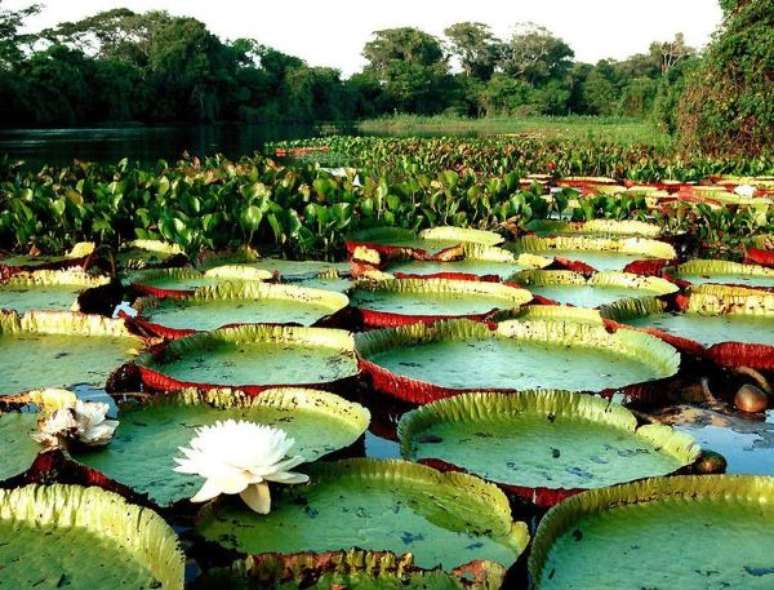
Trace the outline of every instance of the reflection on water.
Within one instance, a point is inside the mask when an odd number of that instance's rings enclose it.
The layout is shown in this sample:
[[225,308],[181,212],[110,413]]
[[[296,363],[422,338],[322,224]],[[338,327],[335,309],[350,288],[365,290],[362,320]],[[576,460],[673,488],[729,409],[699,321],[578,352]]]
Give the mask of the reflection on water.
[[765,416],[747,416],[740,414],[728,415],[711,410],[685,406],[681,406],[664,411],[659,417],[662,421],[672,424],[678,429],[694,436],[702,447],[718,452],[724,456],[728,463],[728,473],[734,473],[765,475],[774,475],[774,410],[769,410]]
[[[71,163],[73,159],[102,162],[115,162],[125,157],[145,164],[154,163],[160,159],[175,160],[185,152],[201,157],[218,153],[234,158],[260,151],[266,142],[314,137],[325,131],[320,125],[247,125],[224,124],[204,126],[103,128],[63,129],[34,129],[0,130],[0,157],[6,154],[13,159],[25,160],[30,167],[37,167],[43,164],[64,165]],[[346,127],[339,130],[345,132],[350,131]]]

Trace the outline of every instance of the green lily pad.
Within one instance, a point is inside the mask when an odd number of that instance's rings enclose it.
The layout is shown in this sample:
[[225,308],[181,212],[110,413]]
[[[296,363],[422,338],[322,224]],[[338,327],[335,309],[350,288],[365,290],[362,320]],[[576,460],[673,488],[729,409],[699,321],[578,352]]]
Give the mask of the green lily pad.
[[675,349],[651,335],[625,330],[608,333],[602,325],[571,321],[532,320],[503,322],[493,331],[483,324],[462,320],[437,323],[432,326],[416,325],[356,334],[356,345],[361,357],[394,374],[449,389],[563,389],[573,391],[599,391],[618,388],[675,375],[679,366],[679,356]]
[[548,298],[559,303],[592,308],[626,298],[650,297],[674,293],[678,291],[678,287],[665,279],[654,277],[646,277],[628,273],[612,272],[597,272],[587,279],[581,274],[569,271],[556,271],[534,270],[519,273],[513,276],[511,280],[529,289],[533,294]]
[[231,324],[266,323],[311,325],[324,317],[332,314],[347,306],[349,301],[345,295],[328,291],[304,288],[290,285],[266,284],[259,282],[231,283],[198,289],[193,296],[176,299],[142,299],[135,303],[135,307],[146,319],[168,328],[207,331]]
[[[32,465],[40,450],[40,445],[31,438],[37,427],[37,417],[36,413],[7,412],[9,413],[0,413],[0,446],[3,450],[0,460],[0,482],[24,473]],[[3,576],[0,572],[0,581]]]
[[670,274],[676,278],[688,281],[695,285],[704,284],[735,284],[755,288],[755,287],[774,288],[774,269],[772,269],[757,265],[717,260],[692,260],[673,268]]
[[[501,586],[505,568],[493,563],[488,563],[485,571],[473,564],[449,574],[438,568],[430,570],[416,567],[411,553],[398,556],[389,552],[376,552],[353,549],[346,551],[332,552],[315,555],[301,554],[287,556],[272,554],[253,556],[238,560],[228,567],[211,569],[195,581],[192,587],[196,590],[219,590],[226,587],[232,590],[247,590],[256,588],[282,590],[318,589],[323,590],[340,587],[349,590],[396,590],[411,589],[434,590],[491,590]],[[280,581],[276,571],[283,571]]]
[[743,476],[686,476],[653,479],[626,485],[586,492],[564,501],[550,511],[542,521],[537,532],[529,562],[534,588],[541,590],[639,590],[643,588],[678,588],[682,590],[704,590],[708,588],[739,588],[764,590],[773,587],[772,555],[774,551],[774,527],[769,526],[774,520],[774,478]]
[[31,312],[22,316],[12,313],[0,313],[0,396],[35,389],[50,387],[66,387],[83,384],[90,385],[103,385],[111,372],[132,358],[143,345],[143,341],[129,333],[122,321],[68,312]]
[[71,251],[64,255],[12,255],[4,257],[0,257],[0,266],[16,267],[28,270],[32,270],[50,267],[66,267],[70,261],[75,265],[79,265],[81,261],[84,257],[88,256],[94,251],[95,245],[89,242],[83,242],[75,245]]
[[277,385],[325,383],[357,375],[358,371],[354,356],[352,335],[342,330],[275,326],[250,325],[218,329],[208,333],[201,333],[171,342],[158,354],[140,356],[138,364],[173,380],[190,383],[230,386],[245,389],[245,385]]
[[223,278],[236,278],[235,273],[248,271],[252,269],[260,271],[267,274],[269,279],[273,276],[278,276],[284,281],[296,281],[313,278],[333,272],[337,274],[344,274],[349,272],[349,263],[342,263],[308,260],[302,261],[268,258],[263,258],[251,263],[241,264],[234,264],[211,268],[207,274],[215,274]]
[[410,460],[439,459],[495,483],[529,488],[570,489],[598,488],[647,477],[669,474],[694,462],[699,455],[699,448],[691,437],[673,431],[668,426],[656,425],[637,426],[637,419],[627,409],[596,397],[562,391],[521,391],[517,394],[469,393],[437,401],[403,415],[398,429],[403,457]]
[[710,294],[695,293],[690,296],[687,310],[681,313],[664,311],[664,305],[657,301],[644,299],[637,302],[626,302],[607,306],[600,311],[605,316],[638,328],[656,328],[684,338],[693,340],[707,347],[723,342],[729,341],[758,344],[774,345],[774,307],[771,303],[774,299],[774,295],[746,296],[714,296]]
[[319,463],[302,468],[311,476],[311,484],[304,486],[277,486],[273,492],[272,513],[262,517],[237,504],[211,507],[200,515],[197,530],[205,539],[246,554],[315,552],[336,551],[356,547],[369,550],[388,551],[398,554],[411,553],[418,568],[433,568],[440,565],[446,572],[475,560],[482,560],[508,567],[526,547],[528,536],[525,523],[513,522],[507,500],[499,489],[472,476],[452,473],[444,474],[430,468],[405,462],[359,459],[332,463]]
[[367,310],[404,315],[443,316],[455,316],[485,314],[493,310],[513,310],[530,301],[532,297],[528,291],[496,283],[454,280],[397,279],[387,279],[378,281],[361,280],[351,294],[352,306]]
[[387,227],[385,228],[374,228],[357,232],[350,237],[352,241],[407,248],[417,248],[433,254],[445,249],[463,244],[480,244],[486,246],[494,246],[503,242],[503,237],[493,232],[472,229],[451,227],[440,227],[427,229],[417,233],[404,229]]
[[554,236],[636,236],[651,238],[658,238],[661,234],[661,226],[654,224],[631,220],[620,221],[605,219],[596,219],[584,222],[571,222],[555,220],[541,219],[530,222],[523,227],[528,231],[533,232],[541,237]]
[[564,237],[544,238],[528,236],[518,240],[511,246],[515,251],[529,253],[549,257],[561,257],[587,264],[599,271],[621,271],[628,264],[636,260],[655,259],[665,259],[670,260],[676,258],[676,253],[672,245],[652,239],[634,238],[616,239],[584,237]]
[[312,463],[323,456],[351,445],[366,431],[370,418],[368,411],[361,406],[329,393],[300,389],[275,389],[254,397],[228,390],[199,393],[191,391],[154,397],[138,404],[121,403],[119,415],[120,424],[108,446],[72,455],[74,459],[141,494],[146,494],[159,506],[168,506],[193,496],[204,482],[200,477],[174,472],[174,457],[179,456],[178,448],[189,444],[196,428],[229,419],[249,421],[281,428],[297,441],[292,451]]
[[209,276],[194,269],[184,268],[175,268],[165,269],[151,268],[146,270],[135,271],[126,276],[123,282],[126,285],[137,285],[143,287],[150,287],[154,289],[182,291],[191,291],[203,287],[218,285],[222,280],[214,276]]
[[174,258],[184,256],[184,251],[177,245],[155,240],[135,240],[125,245],[127,246],[116,254],[116,262],[121,269],[130,270],[135,270],[161,266],[168,263]]
[[79,270],[69,270],[51,271],[44,270],[17,274],[7,281],[0,283],[0,309],[11,310],[21,313],[37,310],[60,311],[78,311],[78,296],[85,290],[105,285],[110,281],[108,277],[97,277],[91,276]]
[[498,247],[484,246],[476,244],[464,244],[464,258],[454,261],[443,262],[439,261],[427,261],[411,259],[400,260],[388,266],[387,271],[391,273],[398,273],[422,275],[428,275],[440,273],[460,273],[480,276],[489,275],[494,275],[504,279],[521,270],[528,268],[544,267],[551,263],[551,260],[528,255],[517,258],[513,253]]
[[33,485],[11,490],[0,490],[0,536],[4,541],[0,546],[0,586],[17,589],[28,588],[53,589],[68,587],[95,590],[149,590],[153,588],[168,590],[182,590],[185,559],[173,530],[156,514],[144,508],[129,504],[119,496],[93,487],[59,485],[45,486]]

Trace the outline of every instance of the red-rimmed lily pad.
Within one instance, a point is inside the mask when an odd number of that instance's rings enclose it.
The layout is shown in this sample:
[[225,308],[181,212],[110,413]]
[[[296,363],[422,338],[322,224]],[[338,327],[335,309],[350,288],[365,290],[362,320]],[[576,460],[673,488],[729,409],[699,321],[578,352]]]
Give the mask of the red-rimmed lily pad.
[[16,589],[39,588],[74,588],[96,590],[183,590],[185,559],[176,534],[155,512],[128,503],[118,495],[93,487],[88,488],[74,485],[31,486],[0,491],[0,537],[4,542],[0,544],[0,586]]
[[416,566],[412,553],[398,555],[390,552],[353,549],[345,551],[332,551],[313,554],[303,553],[285,555],[269,553],[237,560],[228,567],[210,569],[193,583],[192,588],[196,590],[210,590],[258,588],[274,588],[278,590],[299,590],[299,580],[304,580],[304,590],[329,590],[339,588],[350,590],[397,590],[402,588],[429,590],[490,590],[501,587],[506,568],[492,562],[472,562],[447,573],[439,567],[429,569]]
[[484,571],[491,569],[500,574],[516,560],[526,547],[529,537],[525,523],[513,521],[507,499],[498,488],[470,475],[440,472],[428,467],[401,461],[384,461],[357,459],[332,463],[319,463],[302,468],[312,478],[308,486],[285,486],[274,496],[271,514],[260,516],[235,504],[211,506],[202,511],[195,530],[206,539],[244,554],[260,556],[266,554],[293,555],[301,553],[308,556],[309,567],[313,571],[316,555],[355,548],[371,551],[388,551],[400,555],[410,552],[417,567],[429,569],[439,566],[450,576],[455,570],[473,562]]
[[175,297],[179,298],[190,296],[199,288],[216,285],[224,281],[218,277],[209,275],[192,268],[151,268],[133,272],[124,278],[123,283],[128,286],[136,293],[160,298]]
[[398,429],[403,457],[435,466],[441,465],[471,473],[499,485],[505,490],[541,507],[547,507],[585,489],[599,488],[644,478],[670,474],[689,466],[699,458],[700,449],[691,437],[660,424],[638,425],[636,417],[625,408],[597,397],[563,391],[521,391],[517,395],[487,392],[463,394],[426,405],[403,415]]
[[594,272],[587,278],[582,274],[571,271],[532,270],[520,272],[509,279],[524,287],[536,296],[560,304],[594,308],[623,299],[660,296],[664,296],[676,293],[679,289],[677,285],[659,277],[651,277],[619,272]]
[[[369,251],[386,260],[398,258],[412,258],[420,260],[430,260],[445,261],[463,258],[463,244],[478,244],[486,246],[495,246],[503,242],[504,238],[497,233],[481,230],[446,226],[426,229],[418,233],[405,229],[390,227],[374,228],[358,232],[350,237],[346,244],[350,257],[357,260],[363,257],[362,251]],[[364,262],[368,262],[366,255]]]
[[66,255],[16,255],[12,254],[4,255],[0,252],[0,277],[22,271],[47,270],[75,267],[82,267],[87,263],[94,251],[96,244],[89,242],[77,243]]
[[385,267],[385,271],[398,276],[413,277],[417,276],[445,278],[453,278],[458,276],[462,278],[489,277],[502,280],[519,271],[530,268],[541,268],[550,265],[553,260],[527,254],[517,257],[512,253],[502,248],[475,244],[464,244],[463,249],[463,255],[461,259],[448,261],[420,260],[409,258],[394,261]]
[[774,295],[743,288],[703,285],[686,298],[683,311],[669,311],[663,302],[649,299],[616,303],[602,308],[601,313],[607,319],[651,332],[663,338],[684,351],[700,355],[705,354],[713,361],[723,366],[745,366],[765,370],[774,370]]
[[205,481],[199,477],[174,472],[174,457],[179,456],[178,448],[188,444],[197,428],[230,419],[269,425],[281,429],[295,439],[294,454],[299,454],[308,462],[313,462],[324,456],[351,446],[367,429],[370,418],[368,409],[333,394],[314,390],[285,388],[264,391],[261,395],[253,397],[232,390],[214,390],[206,392],[188,391],[165,395],[146,396],[137,400],[119,401],[119,425],[109,445],[89,450],[70,453],[74,460],[142,496],[147,496],[156,506],[167,507],[192,497]]
[[309,289],[286,284],[267,284],[260,282],[243,283],[227,283],[214,287],[205,287],[197,290],[190,297],[165,299],[143,298],[134,303],[134,307],[138,310],[143,326],[156,335],[174,337],[189,334],[196,331],[207,331],[230,325],[267,323],[276,324],[294,324],[310,326],[346,307],[349,301],[345,294],[316,289]]
[[138,270],[148,268],[155,268],[180,266],[186,263],[187,259],[183,250],[178,245],[156,240],[140,239],[127,243],[116,255],[116,261],[120,269],[129,270]]
[[500,283],[477,281],[434,279],[398,279],[390,278],[379,280],[360,280],[350,295],[352,304],[365,327],[386,327],[421,322],[432,322],[440,319],[463,318],[489,320],[510,315],[532,299],[529,291]]
[[71,312],[30,312],[21,316],[13,312],[0,313],[0,396],[49,387],[70,387],[76,385],[102,386],[113,371],[134,357],[144,345],[144,341],[129,332],[123,321]]
[[106,285],[110,282],[110,278],[103,276],[94,276],[86,273],[79,269],[67,270],[46,270],[16,273],[5,281],[0,282],[0,309],[10,310],[20,313],[37,310],[44,311],[78,311],[80,307],[79,302],[79,296],[86,290]]
[[704,590],[708,588],[739,588],[764,590],[772,587],[772,570],[771,559],[774,541],[774,477],[719,476],[682,476],[654,479],[586,492],[573,497],[555,507],[543,518],[537,531],[529,561],[529,568],[534,588],[541,590],[596,590],[600,589],[637,590],[644,588],[679,588],[683,590]]
[[598,219],[582,222],[574,222],[555,220],[541,219],[532,221],[525,225],[524,229],[541,237],[560,236],[636,236],[648,238],[659,238],[663,231],[659,225],[633,220],[620,220]]
[[561,389],[576,391],[605,392],[625,390],[632,395],[643,396],[648,383],[668,378],[676,374],[680,363],[680,356],[673,347],[650,335],[626,329],[610,332],[601,324],[566,320],[512,320],[489,326],[482,323],[460,320],[405,326],[356,334],[355,338],[360,366],[378,390],[413,403],[425,403],[467,391],[496,390]]
[[153,352],[140,356],[137,362],[143,383],[152,390],[170,391],[193,387],[204,389],[232,387],[253,395],[277,385],[331,387],[358,374],[352,335],[347,331],[331,329],[261,325],[246,325],[219,329],[206,333],[199,333],[169,342]]
[[716,284],[737,285],[752,288],[760,288],[774,291],[774,269],[758,265],[719,260],[691,260],[667,270],[670,276],[695,285],[706,284]]
[[621,271],[633,263],[643,261],[664,261],[673,260],[677,255],[673,247],[668,243],[644,238],[623,238],[567,237],[561,236],[548,238],[532,236],[526,236],[509,245],[516,253],[528,253],[553,258],[561,265],[571,270],[590,271]]

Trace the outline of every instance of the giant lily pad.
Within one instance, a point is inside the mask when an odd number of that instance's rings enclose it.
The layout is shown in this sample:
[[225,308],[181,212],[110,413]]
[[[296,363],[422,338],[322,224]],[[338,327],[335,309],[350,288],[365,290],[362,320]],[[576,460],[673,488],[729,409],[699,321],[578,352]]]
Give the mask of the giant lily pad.
[[0,283],[0,309],[12,310],[21,313],[36,310],[61,311],[78,311],[79,307],[78,299],[80,294],[87,289],[98,287],[110,283],[110,278],[89,275],[80,270],[40,270],[42,271],[22,272],[14,275],[6,281]]
[[[37,422],[41,413],[49,414],[60,408],[74,404],[76,397],[74,393],[62,390],[35,390],[12,398],[13,402],[8,404],[12,409],[6,412],[0,411],[0,448],[4,449],[0,457],[0,482],[24,474],[32,465],[41,450],[41,446],[33,440],[32,435],[37,429]],[[10,401],[7,397],[2,402]]]
[[652,336],[632,330],[620,330],[610,333],[600,324],[562,320],[536,320],[509,320],[492,328],[480,323],[463,320],[440,322],[430,325],[420,324],[356,334],[356,344],[362,369],[369,375],[377,389],[415,403],[424,403],[469,390],[493,389],[518,390],[541,388],[577,391],[611,391],[673,376],[679,368],[679,355],[674,348]]
[[688,298],[683,312],[668,312],[663,303],[652,299],[623,302],[604,307],[601,311],[604,317],[635,327],[651,331],[671,342],[676,337],[688,340],[687,347],[692,342],[708,349],[707,353],[714,361],[727,366],[745,365],[768,370],[774,369],[774,294],[755,292],[751,293],[749,289],[706,285],[698,292],[693,292]]
[[660,296],[674,293],[679,290],[677,286],[662,278],[641,276],[629,273],[613,272],[595,272],[588,278],[581,274],[571,271],[524,271],[513,276],[511,280],[529,289],[533,294],[561,304],[595,308],[621,299]]
[[0,546],[0,586],[16,589],[29,588],[74,588],[96,590],[149,590],[154,588],[165,590],[183,590],[185,559],[174,532],[160,517],[151,511],[128,503],[118,495],[94,487],[86,488],[72,485],[30,486],[0,492],[0,536],[4,541]]
[[261,325],[248,325],[220,329],[207,333],[200,333],[170,342],[154,353],[141,356],[138,360],[141,376],[147,387],[163,390],[177,390],[189,387],[208,389],[230,386],[254,394],[276,385],[313,385],[320,386],[355,376],[358,372],[352,335],[343,330]]
[[177,245],[155,240],[142,239],[130,242],[116,254],[116,260],[120,268],[127,270],[134,270],[157,267],[175,266],[186,261],[184,251]]
[[676,252],[670,244],[651,239],[637,238],[614,239],[585,237],[561,237],[546,238],[527,236],[515,242],[511,247],[517,252],[524,252],[582,264],[591,269],[601,271],[621,271],[633,262],[643,260],[671,260],[676,258]]
[[250,272],[255,273],[260,273],[261,278],[278,278],[283,281],[292,282],[315,278],[322,274],[327,274],[333,271],[339,274],[348,273],[350,264],[332,262],[308,260],[300,261],[272,258],[263,258],[251,263],[223,265],[209,269],[208,274],[224,279],[232,280],[245,278],[240,273]]
[[528,291],[499,283],[476,281],[433,279],[386,279],[375,281],[363,280],[358,283],[351,295],[352,305],[357,308],[366,326],[386,326],[406,324],[420,321],[429,322],[444,318],[465,317],[472,319],[488,319],[500,314],[506,315],[530,301],[532,297]]
[[774,290],[774,270],[763,266],[718,260],[691,260],[672,269],[669,274],[676,278],[695,284],[729,284],[755,288],[762,288]]
[[502,248],[475,244],[464,244],[463,249],[463,257],[458,260],[445,261],[431,260],[420,260],[409,258],[398,260],[388,266],[385,270],[396,275],[424,276],[443,275],[451,278],[456,275],[468,275],[476,277],[487,276],[493,276],[500,279],[504,279],[518,271],[528,268],[541,268],[549,265],[552,260],[527,254],[517,257],[512,253]]
[[486,246],[495,246],[503,242],[502,236],[493,232],[473,229],[450,227],[439,227],[427,229],[417,233],[405,229],[389,227],[383,227],[359,231],[350,238],[347,243],[348,252],[353,256],[358,248],[367,247],[387,257],[406,257],[424,260],[443,260],[462,257],[462,248],[464,244],[478,244]]
[[163,329],[186,332],[212,330],[223,326],[237,324],[260,323],[312,325],[321,319],[346,307],[350,301],[344,294],[288,285],[254,283],[228,283],[213,287],[200,288],[190,297],[167,299],[142,299],[135,303],[135,307],[144,318]]
[[31,312],[20,316],[12,312],[0,313],[0,396],[39,388],[79,385],[103,385],[112,371],[133,357],[143,345],[143,341],[129,333],[122,321],[70,312]]
[[494,566],[500,571],[513,563],[526,546],[528,539],[526,524],[513,521],[507,500],[499,489],[472,476],[455,473],[444,474],[428,467],[401,461],[383,461],[360,459],[310,465],[304,468],[311,478],[309,486],[283,486],[273,497],[272,512],[266,516],[259,516],[237,505],[215,506],[201,513],[197,530],[206,539],[242,553],[257,555],[268,554],[322,553],[356,547],[367,550],[389,551],[396,554],[412,553],[416,567],[433,568],[439,565],[447,572],[476,560],[484,570]]
[[94,243],[84,242],[75,245],[67,254],[59,256],[55,255],[11,255],[3,256],[0,252],[0,276],[4,268],[12,272],[65,268],[83,266],[94,251],[95,247]]
[[661,234],[661,226],[654,224],[632,220],[621,221],[605,219],[596,219],[584,222],[571,222],[556,220],[541,219],[532,221],[524,226],[526,230],[541,236],[638,236],[648,238],[658,238]]
[[487,563],[482,569],[476,561],[447,573],[439,567],[431,569],[421,568],[415,565],[413,555],[408,553],[399,556],[390,552],[353,549],[345,551],[336,551],[313,554],[303,553],[290,555],[266,554],[239,559],[228,567],[211,569],[195,581],[192,587],[196,590],[247,590],[257,588],[283,590],[298,590],[302,583],[305,590],[330,590],[336,588],[345,588],[349,590],[390,590],[411,589],[434,590],[492,590],[501,587],[506,568],[492,562]]
[[139,403],[124,402],[119,405],[119,426],[109,445],[93,450],[72,454],[74,459],[140,494],[147,494],[154,503],[165,507],[193,496],[204,482],[200,477],[174,472],[174,457],[179,456],[178,447],[188,444],[196,428],[229,419],[249,421],[281,428],[297,441],[292,453],[301,455],[310,463],[323,456],[351,445],[365,432],[370,419],[368,411],[363,407],[332,394],[318,391],[288,388],[264,391],[260,396],[251,397],[231,390],[210,391],[203,394],[188,390],[177,394],[154,396]]
[[206,274],[191,268],[151,268],[130,273],[124,280],[124,284],[129,286],[137,293],[158,297],[183,297],[192,295],[195,290],[202,287],[213,286],[224,281],[218,277]]
[[436,464],[440,463],[477,475],[542,506],[547,506],[583,489],[598,488],[647,477],[670,474],[693,463],[699,456],[699,448],[691,437],[673,431],[667,426],[653,424],[638,427],[636,417],[623,407],[592,396],[561,391],[522,391],[517,394],[469,393],[431,403],[405,414],[401,419],[398,430],[404,458]]
[[764,590],[772,587],[774,537],[774,477],[726,476],[685,476],[660,478],[587,492],[568,499],[552,509],[543,519],[537,532],[529,562],[534,587],[540,590],[565,589],[586,590],[639,590],[643,588],[678,588],[682,590],[704,590],[708,588],[739,588]]

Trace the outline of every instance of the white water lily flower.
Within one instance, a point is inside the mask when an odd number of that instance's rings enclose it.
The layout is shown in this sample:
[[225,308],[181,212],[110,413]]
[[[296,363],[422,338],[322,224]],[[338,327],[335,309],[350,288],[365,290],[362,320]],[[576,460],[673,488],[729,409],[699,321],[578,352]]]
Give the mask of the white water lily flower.
[[204,502],[223,494],[238,494],[251,509],[260,514],[269,514],[271,503],[268,482],[287,484],[301,484],[309,481],[308,475],[289,471],[305,461],[299,454],[289,458],[288,454],[296,442],[282,430],[250,422],[229,420],[198,428],[189,448],[179,447],[184,457],[175,459],[178,464],[174,471],[181,473],[198,475],[204,478],[205,482],[199,491],[191,498],[192,502]]
[[72,440],[86,446],[103,446],[109,443],[120,421],[105,419],[109,408],[108,404],[100,402],[85,402],[76,399],[74,406],[57,409],[51,416],[39,422],[38,431],[32,435],[34,440],[49,448],[58,447],[63,440]]
[[75,402],[74,412],[77,424],[76,435],[79,442],[87,446],[103,446],[109,443],[115,431],[119,424],[119,421],[106,419],[109,408],[108,404],[101,402],[84,402],[80,399]]
[[734,191],[737,195],[748,198],[753,197],[756,191],[756,187],[749,185],[739,185],[735,187]]

